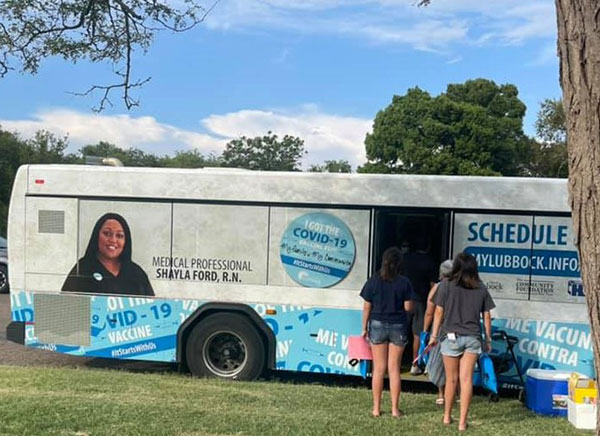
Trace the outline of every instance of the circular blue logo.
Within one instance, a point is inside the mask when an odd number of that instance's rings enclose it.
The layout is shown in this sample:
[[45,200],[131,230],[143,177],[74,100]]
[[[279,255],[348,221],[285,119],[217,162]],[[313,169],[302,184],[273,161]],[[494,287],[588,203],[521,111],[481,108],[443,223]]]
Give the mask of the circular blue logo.
[[302,215],[291,222],[284,233],[280,245],[280,255],[282,263],[288,274],[294,281],[304,286],[322,288],[333,286],[345,278],[349,273],[354,263],[356,250],[354,239],[350,230],[346,224],[338,218],[330,214],[321,212]]

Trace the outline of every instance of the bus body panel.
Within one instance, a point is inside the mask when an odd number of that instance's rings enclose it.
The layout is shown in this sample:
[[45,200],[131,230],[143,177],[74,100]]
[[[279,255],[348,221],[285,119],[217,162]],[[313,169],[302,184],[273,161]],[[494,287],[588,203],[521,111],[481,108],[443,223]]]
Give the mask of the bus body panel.
[[24,277],[26,252],[25,239],[25,202],[27,190],[28,178],[28,166],[21,166],[16,173],[13,185],[9,207],[7,238],[9,242],[8,247],[9,266],[10,270],[9,279],[10,288],[16,291],[25,290],[25,282]]
[[[260,315],[276,336],[275,368],[293,371],[364,375],[364,367],[351,365],[347,355],[348,336],[360,334],[362,303],[359,292],[366,278],[376,270],[383,249],[400,243],[398,228],[428,222],[436,236],[439,261],[465,249],[477,256],[483,278],[495,300],[493,326],[521,339],[515,350],[520,368],[553,368],[593,375],[591,339],[568,212],[566,180],[504,178],[276,173],[217,170],[170,170],[139,168],[107,168],[41,165],[21,168],[16,177],[9,213],[9,253],[11,265],[11,304],[13,321],[26,323],[26,345],[75,355],[172,362],[177,358],[177,331],[184,321],[206,302],[245,303]],[[95,222],[105,212],[115,212],[127,218],[131,231],[133,259],[147,275],[156,297],[60,292],[70,271],[76,270],[90,243]],[[508,383],[518,382],[513,368],[502,379]],[[493,343],[500,353],[502,344]]]
[[[82,196],[111,198],[221,202],[284,204],[399,207],[465,209],[518,210],[539,210],[570,213],[566,180],[503,177],[405,175],[305,173],[301,172],[269,172],[223,169],[172,169],[80,166],[72,165],[31,165],[27,195]],[[35,184],[35,180],[44,180],[44,184]]]

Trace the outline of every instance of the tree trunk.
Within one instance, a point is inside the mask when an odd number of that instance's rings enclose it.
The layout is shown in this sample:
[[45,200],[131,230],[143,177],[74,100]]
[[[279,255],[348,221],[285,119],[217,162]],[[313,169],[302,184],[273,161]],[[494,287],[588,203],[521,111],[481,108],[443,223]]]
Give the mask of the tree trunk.
[[[576,242],[579,253],[583,283],[587,302],[589,318],[593,343],[596,375],[600,374],[600,173],[600,5],[598,0],[556,0],[558,31],[558,51],[560,59],[560,79],[567,123],[569,168],[569,195]],[[597,423],[600,424],[600,407],[597,416]],[[596,435],[600,435],[600,425],[597,425]]]

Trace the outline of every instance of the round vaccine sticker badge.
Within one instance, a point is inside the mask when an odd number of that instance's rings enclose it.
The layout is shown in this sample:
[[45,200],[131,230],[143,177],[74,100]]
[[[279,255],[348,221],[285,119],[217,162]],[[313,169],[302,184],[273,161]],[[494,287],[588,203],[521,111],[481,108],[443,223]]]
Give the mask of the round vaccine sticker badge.
[[356,250],[353,236],[349,228],[342,220],[328,213],[308,213],[297,218],[289,224],[281,239],[280,248],[280,255],[283,266],[290,277],[299,284],[308,287],[324,288],[332,286],[343,280],[350,272],[354,263]]

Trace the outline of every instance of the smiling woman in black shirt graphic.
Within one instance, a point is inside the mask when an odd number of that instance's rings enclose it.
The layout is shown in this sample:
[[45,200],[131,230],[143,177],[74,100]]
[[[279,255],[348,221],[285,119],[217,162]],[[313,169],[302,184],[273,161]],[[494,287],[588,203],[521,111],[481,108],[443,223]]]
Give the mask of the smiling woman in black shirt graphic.
[[153,290],[145,271],[131,260],[132,250],[132,241],[130,229],[126,221],[122,216],[115,213],[107,213],[97,221],[92,232],[85,254],[71,270],[62,287],[62,292],[102,293],[130,295],[155,296]]

